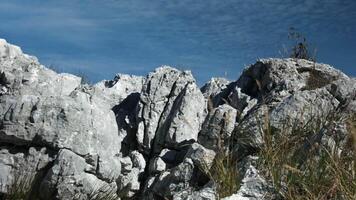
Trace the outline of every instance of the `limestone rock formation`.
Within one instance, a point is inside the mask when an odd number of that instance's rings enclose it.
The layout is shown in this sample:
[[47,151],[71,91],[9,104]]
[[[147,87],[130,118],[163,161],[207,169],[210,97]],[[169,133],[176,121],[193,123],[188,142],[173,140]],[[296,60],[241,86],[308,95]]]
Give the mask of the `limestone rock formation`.
[[[168,66],[159,67],[145,77],[119,74],[112,80],[100,82],[94,85],[82,84],[79,77],[65,73],[59,74],[41,65],[35,57],[24,54],[20,48],[0,39],[0,198],[10,192],[10,188],[25,176],[32,196],[40,192],[39,199],[89,199],[98,194],[110,193],[112,199],[219,199],[218,184],[212,177],[210,169],[214,168],[217,155],[232,154],[234,158],[238,158],[236,167],[243,176],[242,183],[239,190],[234,191],[235,194],[224,199],[259,199],[271,190],[270,183],[259,173],[258,166],[250,162],[244,163],[264,144],[263,129],[267,126],[274,130],[282,130],[289,135],[290,127],[299,128],[311,123],[327,121],[330,113],[341,110],[344,116],[356,113],[356,81],[328,65],[295,59],[263,59],[245,69],[238,80],[231,82],[224,79],[214,78],[199,89],[191,72],[178,70]],[[314,139],[329,145],[340,141],[345,142],[347,132],[344,121],[334,121],[338,137],[321,133]]]
[[[241,92],[247,94],[252,98],[257,99],[257,105],[254,101],[254,106],[250,109],[245,111],[246,114],[239,124],[237,130],[236,138],[248,138],[248,141],[244,140],[244,147],[257,148],[262,142],[262,138],[261,131],[264,127],[265,118],[268,114],[269,125],[273,128],[278,129],[287,129],[290,127],[299,128],[292,126],[297,120],[300,127],[308,123],[327,120],[328,114],[345,105],[352,105],[342,99],[347,99],[352,102],[356,92],[356,86],[352,79],[341,72],[327,65],[304,60],[286,59],[264,59],[245,69],[245,70],[237,82],[237,86],[241,88]],[[346,88],[340,89],[338,93],[337,88]]]
[[[70,195],[75,194],[84,199],[88,195],[87,191],[103,182],[107,184],[112,184],[120,174],[121,169],[119,153],[121,144],[114,112],[100,100],[93,98],[95,88],[81,85],[79,77],[67,74],[59,74],[40,65],[36,59],[30,56],[20,53],[19,48],[5,43],[4,48],[8,48],[1,56],[1,86],[5,92],[0,95],[0,114],[1,122],[0,135],[2,145],[11,146],[15,149],[40,148],[44,147],[54,152],[55,156],[52,162],[48,164],[47,174],[43,179],[42,184],[43,188],[48,188],[45,198],[51,198],[53,194],[60,199],[66,199]],[[63,170],[63,174],[70,173],[70,178],[59,173],[59,169]],[[8,182],[2,181],[2,184],[8,185]],[[59,180],[56,176],[63,176]]]
[[208,116],[207,116],[205,121],[199,134],[198,141],[206,147],[210,149],[216,150],[221,149],[228,145],[232,133],[235,128],[235,124],[237,119],[237,110],[228,104],[224,104],[217,107],[210,111]]
[[196,85],[193,77],[190,72],[182,72],[168,66],[164,66],[149,74],[143,88],[141,95],[138,127],[137,138],[142,150],[148,153],[153,150],[158,151],[152,153],[159,153],[161,148],[179,148],[180,145],[191,140],[196,141],[200,128],[205,116],[205,100],[202,94]]

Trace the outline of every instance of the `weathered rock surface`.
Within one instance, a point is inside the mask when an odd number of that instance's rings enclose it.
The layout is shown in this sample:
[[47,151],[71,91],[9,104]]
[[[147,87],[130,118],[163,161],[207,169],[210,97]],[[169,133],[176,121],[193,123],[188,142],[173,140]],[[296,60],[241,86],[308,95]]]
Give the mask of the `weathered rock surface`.
[[223,198],[222,200],[256,200],[265,199],[267,196],[269,189],[269,187],[266,181],[259,175],[257,170],[254,166],[250,165],[248,169],[246,171],[243,179],[242,180],[241,186],[237,193],[232,195],[228,197]]
[[[346,101],[341,99],[349,99],[356,94],[356,86],[352,80],[344,74],[328,65],[315,63],[306,60],[284,59],[268,59],[260,61],[246,69],[237,82],[237,86],[240,87],[242,92],[257,100],[257,104],[250,109],[245,111],[246,114],[239,124],[236,130],[236,137],[243,139],[244,149],[251,148],[258,148],[262,142],[262,131],[265,127],[266,115],[272,128],[277,129],[283,129],[287,134],[289,127],[299,128],[310,122],[317,122],[327,120],[328,114],[335,110],[341,106],[346,105]],[[346,84],[348,89],[340,89],[338,93],[336,88],[344,88]],[[293,126],[297,122],[298,126]],[[335,88],[331,91],[331,87]]]
[[[95,88],[80,85],[81,78],[67,74],[59,74],[40,65],[36,59],[21,53],[18,48],[5,43],[6,51],[1,56],[1,80],[0,84],[4,91],[0,97],[0,136],[2,145],[10,145],[21,146],[18,148],[45,147],[58,154],[56,160],[48,171],[48,175],[43,179],[43,183],[47,183],[47,186],[56,185],[56,198],[65,199],[73,192],[85,195],[87,191],[81,189],[82,183],[70,184],[66,181],[78,182],[85,180],[96,186],[102,182],[113,183],[120,174],[121,169],[119,156],[121,144],[115,116],[110,107],[93,97]],[[64,172],[68,171],[73,174],[73,178],[67,179],[57,179],[52,177],[57,175],[51,170],[63,168]],[[11,53],[14,48],[18,54]],[[5,150],[6,146],[2,146]]]
[[181,143],[192,141],[196,141],[200,128],[205,116],[205,100],[202,94],[196,85],[193,77],[190,72],[182,72],[170,67],[164,66],[149,74],[143,88],[141,95],[138,128],[137,137],[139,145],[144,152],[149,153],[153,150],[158,151],[153,153],[159,153],[162,148],[178,148]]
[[237,110],[230,106],[231,105],[224,104],[210,111],[205,121],[199,134],[198,141],[206,147],[210,149],[217,150],[222,149],[227,146],[230,141],[229,140],[234,129],[237,118]]
[[[191,73],[166,66],[160,67],[146,77],[118,74],[112,81],[103,81],[93,85],[81,84],[81,78],[68,74],[59,74],[41,65],[36,58],[22,53],[21,49],[0,39],[0,196],[7,193],[9,188],[18,177],[32,177],[30,186],[34,192],[41,191],[40,199],[90,199],[94,193],[112,192],[117,195],[116,199],[217,199],[217,184],[212,180],[209,170],[213,166],[216,155],[220,153],[230,153],[247,158],[263,145],[263,129],[268,121],[271,128],[289,133],[289,124],[297,124],[294,128],[301,127],[311,121],[327,120],[330,113],[341,108],[346,116],[356,112],[356,81],[328,65],[293,59],[269,59],[261,60],[245,69],[240,78],[233,83],[224,79],[214,78],[199,90]],[[233,195],[224,199],[261,199],[270,187],[253,164],[246,165],[240,160],[236,168],[244,175],[240,189]],[[340,136],[345,136],[347,131],[343,122],[335,122],[335,132]],[[335,137],[321,133],[317,139],[322,143],[335,143]]]
[[259,158],[256,156],[247,156],[238,163],[239,170],[242,175],[241,183],[240,187],[238,191],[230,196],[222,198],[224,200],[249,200],[270,199],[279,199],[274,197],[273,189],[270,185],[260,174],[259,170],[255,169]]
[[41,177],[45,176],[46,168],[54,159],[52,154],[48,152],[46,148],[37,149],[33,147],[26,149],[17,149],[13,150],[14,146],[2,146],[0,153],[0,192],[7,192],[12,184],[16,183],[20,179],[24,179],[27,181],[33,181],[39,183],[32,175],[36,174]]

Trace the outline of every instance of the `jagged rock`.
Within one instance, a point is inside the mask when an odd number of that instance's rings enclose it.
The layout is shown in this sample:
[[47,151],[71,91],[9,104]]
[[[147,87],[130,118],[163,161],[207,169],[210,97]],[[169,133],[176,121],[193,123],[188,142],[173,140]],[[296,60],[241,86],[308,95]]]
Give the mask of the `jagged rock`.
[[175,148],[184,142],[191,141],[196,141],[200,127],[205,116],[205,100],[202,94],[195,84],[195,81],[190,72],[182,72],[170,67],[164,66],[149,74],[143,88],[141,95],[138,132],[137,133],[138,142],[141,147],[142,151],[148,154],[152,151],[158,153],[165,147],[171,147]]
[[285,134],[287,134],[298,129],[303,127],[308,124],[310,127],[314,127],[327,118],[329,113],[336,109],[340,103],[337,100],[333,98],[331,94],[327,92],[325,88],[316,90],[308,91],[297,91],[292,95],[278,102],[272,102],[273,106],[269,105],[260,105],[254,108],[248,116],[239,125],[237,130],[236,130],[238,138],[243,138],[245,139],[240,141],[249,148],[257,148],[263,144],[263,132],[266,128],[267,122],[272,129],[283,130]]
[[259,158],[260,157],[248,155],[250,156],[247,156],[237,163],[238,171],[239,169],[239,174],[243,174],[239,190],[235,193],[227,197],[221,199],[226,200],[249,200],[266,199],[264,198],[271,199],[276,199],[271,197],[275,194],[273,194],[273,187],[261,176],[259,172],[256,168]]
[[204,85],[201,89],[202,92],[205,98],[212,97],[213,97],[219,94],[222,90],[226,89],[228,84],[231,82],[224,78],[211,78],[211,80]]
[[[0,132],[3,141],[14,144],[32,144],[48,146],[54,149],[58,149],[67,148],[80,155],[97,155],[101,158],[99,163],[100,167],[99,173],[107,175],[113,171],[111,168],[120,169],[119,160],[115,161],[116,155],[120,150],[120,146],[116,123],[114,115],[111,110],[106,110],[94,102],[90,102],[90,95],[84,92],[75,90],[70,96],[52,97],[54,96],[35,96],[24,93],[20,96],[1,96],[2,110],[8,110],[2,113],[3,115],[2,128]],[[121,172],[118,171],[116,176]],[[109,163],[114,165],[110,166]]]
[[265,127],[267,119],[272,128],[282,130],[287,134],[290,127],[296,128],[301,127],[314,119],[319,119],[314,122],[326,119],[329,113],[336,109],[340,104],[340,102],[333,93],[329,92],[327,88],[344,81],[350,82],[350,78],[339,71],[327,65],[315,63],[306,60],[284,59],[267,59],[260,61],[246,69],[237,82],[242,92],[248,95],[252,98],[258,99],[258,103],[247,112],[249,112],[245,117],[236,130],[236,135],[240,152],[244,149],[258,148],[263,142],[262,131]]
[[95,173],[97,168],[87,163],[85,159],[69,150],[63,149],[59,151],[56,161],[50,169],[41,184],[41,197],[45,199],[51,199],[54,195],[58,199],[71,199],[74,197],[77,199],[88,199],[93,192],[104,185],[112,190],[116,191],[116,184],[112,184],[113,180],[108,178],[101,180],[96,177]]
[[14,45],[8,44],[6,40],[2,39],[0,39],[0,58],[14,58],[22,54],[22,52],[20,48]]
[[216,190],[215,186],[213,182],[210,182],[203,187],[204,188],[197,190],[199,191],[183,190],[181,191],[175,194],[174,193],[173,199],[176,200],[213,200],[218,199],[216,194]]
[[161,173],[149,182],[153,182],[145,187],[146,193],[142,199],[154,199],[155,197],[168,198],[173,198],[174,194],[181,191],[190,189],[189,182],[192,179],[193,175],[194,163],[190,158],[186,159],[180,164],[178,166],[168,170]]
[[267,183],[265,179],[260,176],[257,169],[254,166],[250,165],[248,169],[247,169],[243,179],[242,180],[241,186],[237,193],[232,195],[228,197],[222,198],[222,200],[257,200],[264,199],[270,191],[270,187]]
[[138,168],[139,170],[139,172],[143,172],[146,166],[146,162],[142,154],[137,151],[132,151],[130,154],[130,155],[133,165],[134,168]]
[[201,145],[197,143],[193,143],[188,150],[187,155],[186,153],[186,158],[191,158],[194,163],[195,166],[204,171],[209,171],[213,163],[216,153],[212,150],[207,149],[205,148]]
[[125,157],[120,159],[121,163],[121,173],[125,175],[129,173],[130,171],[131,173],[132,167],[132,162],[130,157]]
[[151,159],[150,167],[149,165],[150,173],[150,174],[157,173],[161,172],[166,170],[166,163],[159,157],[155,157],[157,158]]
[[201,89],[202,92],[207,101],[208,109],[210,111],[214,108],[218,106],[227,102],[228,100],[228,96],[236,85],[236,82],[231,82],[223,78],[212,78],[209,82],[204,85]]
[[[160,67],[145,77],[118,74],[112,81],[103,81],[93,85],[81,84],[81,78],[65,73],[59,74],[41,65],[36,58],[22,53],[21,49],[0,39],[0,195],[7,192],[6,188],[13,182],[16,173],[20,171],[30,172],[36,175],[36,179],[31,186],[34,191],[41,191],[41,199],[87,199],[92,197],[93,192],[104,193],[108,190],[118,195],[116,199],[217,199],[217,186],[208,174],[216,153],[222,149],[241,159],[236,166],[244,177],[241,187],[236,194],[226,199],[261,199],[270,188],[251,162],[250,156],[264,143],[262,132],[267,123],[271,130],[283,130],[285,135],[290,133],[289,127],[299,128],[311,121],[316,122],[326,120],[329,113],[339,110],[346,116],[356,113],[356,80],[327,65],[296,59],[269,59],[261,60],[245,69],[240,78],[233,83],[223,79],[213,79],[199,90],[191,73],[187,71],[183,72],[167,66]],[[338,136],[329,135],[323,130],[311,139],[331,148],[337,143],[346,142],[347,129],[344,121],[329,121],[334,124],[332,132]]]
[[227,92],[225,91],[229,91],[229,87],[230,81],[224,78],[211,78],[211,80],[204,85],[201,89],[203,95],[207,101],[208,109],[209,110],[210,110],[215,107],[222,103],[225,99],[224,100],[225,96],[223,95]]
[[135,136],[136,131],[137,127],[136,116],[137,111],[136,111],[140,96],[139,92],[141,92],[142,88],[145,78],[140,76],[134,76],[122,74],[117,74],[113,80],[109,81],[102,81],[94,85],[92,91],[91,100],[99,103],[99,104],[107,107],[107,109],[111,109],[115,114],[116,120],[117,125],[122,148],[121,147],[121,152],[124,156],[128,156],[131,151],[137,150],[137,144]]
[[119,197],[126,198],[130,198],[137,194],[140,190],[140,178],[141,174],[143,174],[146,166],[146,162],[142,154],[137,151],[134,151],[130,153],[130,157],[125,157],[121,159],[121,163],[122,167],[121,174],[116,180],[117,185],[118,189]]
[[137,168],[133,168],[129,173],[125,175],[123,174],[118,177],[117,182],[117,183],[119,194],[120,197],[127,198],[133,197],[140,189],[140,184],[139,180],[140,170]]
[[210,182],[208,177],[206,174],[213,162],[215,156],[215,152],[207,149],[197,143],[195,143],[190,145],[182,162],[176,166],[168,169],[153,177],[148,180],[145,187],[144,199],[150,199],[158,197],[172,199],[215,199],[215,185]]
[[[119,157],[121,142],[115,117],[111,107],[103,103],[105,101],[92,97],[98,94],[92,86],[80,86],[81,78],[67,74],[59,74],[40,65],[35,58],[19,53],[15,57],[11,55],[2,56],[0,61],[1,69],[1,84],[7,90],[0,95],[0,133],[1,143],[13,145],[36,146],[46,147],[55,152],[66,149],[79,159],[98,170],[91,170],[90,179],[91,184],[101,184],[102,180],[114,183],[114,179],[120,175],[121,169]],[[73,172],[73,177],[80,177],[86,169],[78,166]],[[78,185],[68,184],[64,181],[65,189],[73,192],[78,189]],[[68,152],[58,158],[72,161],[67,158]],[[72,170],[66,164],[64,170]],[[49,185],[52,181],[43,181]],[[59,184],[56,189],[61,190]]]
[[179,156],[180,152],[176,151],[177,150],[163,149],[160,154],[159,157],[161,157],[164,162],[172,164],[177,163],[177,159]]
[[281,127],[285,120],[287,124],[293,123],[298,120],[304,125],[309,122],[314,121],[319,118],[324,118],[331,112],[336,109],[339,103],[325,88],[311,91],[298,91],[289,97],[285,99],[280,103],[274,107],[270,114],[270,120],[271,124],[275,127]]
[[241,89],[242,92],[252,97],[260,97],[263,95],[270,93],[277,93],[284,90],[293,93],[294,91],[307,90],[311,90],[323,87],[338,79],[349,78],[338,70],[335,69],[328,65],[316,63],[307,60],[299,59],[262,59],[255,64],[246,68],[236,83]]
[[191,145],[187,145],[180,149],[164,149],[160,152],[159,156],[164,162],[166,164],[166,168],[171,168],[176,166],[180,164],[184,159],[190,146]]
[[140,76],[129,75],[123,74],[117,74],[113,80],[107,81],[102,81],[98,83],[93,86],[94,90],[94,93],[93,98],[96,98],[101,101],[105,101],[102,103],[106,105],[111,108],[112,108],[122,102],[130,95],[134,93],[138,93],[141,92],[143,84],[145,80],[145,78]]
[[230,105],[236,109],[237,109],[238,113],[238,117],[239,119],[243,119],[248,113],[248,111],[252,109],[257,103],[257,99],[253,99],[249,96],[240,91],[242,89],[236,86],[231,92],[228,97],[228,101]]
[[340,79],[335,81],[326,87],[328,91],[329,92],[340,102],[344,102],[355,96],[356,92],[356,79],[348,79],[344,78],[346,79]]
[[337,99],[345,108],[344,110],[345,114],[351,115],[356,112],[356,79],[343,79],[337,80],[326,87],[326,88],[330,94],[331,93],[335,99]]
[[230,106],[225,104],[213,109],[208,115],[203,125],[200,134],[199,132],[198,142],[207,148],[215,150],[221,150],[225,149],[229,142],[232,133],[235,127],[236,120],[237,116],[237,110]]

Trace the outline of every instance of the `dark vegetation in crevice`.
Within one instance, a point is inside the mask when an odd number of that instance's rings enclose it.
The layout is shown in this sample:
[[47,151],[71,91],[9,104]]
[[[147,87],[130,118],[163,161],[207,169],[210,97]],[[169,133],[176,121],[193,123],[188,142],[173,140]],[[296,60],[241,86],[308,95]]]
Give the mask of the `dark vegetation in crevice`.
[[[224,118],[217,124],[222,128],[218,134],[217,145],[215,152],[216,154],[212,164],[210,167],[207,165],[200,169],[195,172],[195,176],[202,180],[196,184],[199,189],[207,184],[211,181],[214,185],[214,189],[216,192],[215,196],[218,199],[229,196],[235,193],[239,189],[241,182],[242,177],[237,166],[237,165],[241,158],[235,155],[241,156],[233,151],[235,143],[233,133],[230,137],[226,137],[225,135],[227,119],[225,115]],[[211,112],[207,115],[214,115]]]
[[[41,160],[37,160],[36,169],[25,169],[29,166],[25,166],[23,162],[20,169],[14,168],[12,172],[14,180],[9,185],[7,194],[0,194],[0,199],[5,200],[39,200],[41,192],[40,189],[41,182],[43,181],[49,170],[53,167],[55,159],[47,163],[47,165],[42,168],[38,170],[37,166]],[[35,148],[38,152],[44,147],[21,145],[13,145],[15,144],[0,142],[0,149],[6,149],[12,154],[22,153],[26,159],[29,155],[29,147]],[[45,154],[46,152],[50,158],[55,158],[58,152],[47,148]]]

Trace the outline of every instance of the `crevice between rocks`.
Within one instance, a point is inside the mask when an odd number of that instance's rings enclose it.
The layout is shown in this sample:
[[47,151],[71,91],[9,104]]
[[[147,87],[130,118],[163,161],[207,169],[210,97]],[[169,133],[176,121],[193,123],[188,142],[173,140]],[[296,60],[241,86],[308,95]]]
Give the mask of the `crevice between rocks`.
[[[121,150],[120,150],[123,156],[124,157],[128,156],[131,151],[136,150],[137,150],[138,146],[137,139],[136,141],[137,123],[135,114],[136,112],[135,108],[136,109],[140,99],[140,93],[133,93],[129,95],[120,103],[121,104],[115,105],[112,109],[113,113],[114,112],[119,132],[122,130],[125,130],[127,134],[126,135],[121,143]],[[128,118],[129,122],[126,121]]]
[[[53,148],[49,148],[41,146],[30,144],[32,145],[17,145],[12,143],[2,142],[0,144],[0,149],[6,149],[12,154],[23,153],[24,157],[28,157],[30,154],[29,155],[29,150],[30,148],[34,148],[37,150],[41,150],[42,148],[46,148],[46,152],[49,157],[53,159],[52,160],[48,162],[46,166],[39,170],[37,170],[38,165],[40,160],[36,163],[36,167],[37,168],[33,169],[35,173],[29,189],[30,192],[28,197],[27,200],[38,198],[39,198],[40,190],[41,183],[42,183],[50,169],[53,167],[58,155],[58,150],[54,150]],[[17,169],[20,170],[17,175],[16,174],[13,176],[19,176],[21,179],[25,172],[24,169]],[[25,176],[27,177],[23,177],[24,178],[32,178]],[[21,182],[23,180],[17,180]],[[0,198],[2,197],[0,193]]]
[[[170,103],[170,99],[174,96],[174,92],[176,88],[177,82],[179,78],[178,76],[178,78],[173,84],[169,94],[167,98],[167,101],[161,114],[158,121],[157,126],[155,133],[155,135],[152,141],[152,143],[150,151],[148,154],[149,155],[145,155],[146,165],[142,176],[142,180],[140,180],[140,190],[135,196],[139,197],[143,195],[143,190],[147,180],[147,177],[148,179],[150,175],[149,172],[149,168],[151,160],[155,157],[155,150],[156,142],[157,133],[160,127],[160,126],[163,116],[166,112]],[[145,131],[144,129],[144,135],[148,134],[147,133],[146,126],[144,122]],[[144,110],[147,106],[147,104],[146,103],[145,106],[143,108]],[[144,119],[142,115],[142,119]]]

